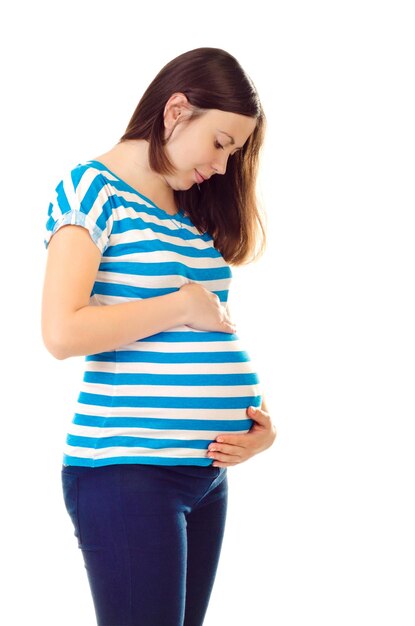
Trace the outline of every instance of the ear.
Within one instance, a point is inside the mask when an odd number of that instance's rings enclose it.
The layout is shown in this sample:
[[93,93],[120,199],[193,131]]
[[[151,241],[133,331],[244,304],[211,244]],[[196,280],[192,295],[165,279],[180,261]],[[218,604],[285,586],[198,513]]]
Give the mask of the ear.
[[165,129],[172,130],[179,120],[185,119],[191,112],[192,108],[186,96],[180,92],[176,92],[170,97],[165,106],[164,111],[164,119]]

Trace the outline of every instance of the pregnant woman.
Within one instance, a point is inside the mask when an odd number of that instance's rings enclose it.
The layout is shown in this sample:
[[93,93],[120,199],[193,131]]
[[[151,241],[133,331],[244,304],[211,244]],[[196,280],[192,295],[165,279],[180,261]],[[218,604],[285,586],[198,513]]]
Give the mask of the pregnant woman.
[[123,136],[108,152],[75,166],[58,182],[49,206],[45,242],[48,253],[42,303],[42,335],[46,348],[58,359],[85,355],[84,375],[66,441],[61,472],[64,499],[85,564],[99,626],[202,626],[215,578],[224,532],[227,504],[227,469],[272,446],[276,436],[252,363],[238,337],[226,304],[232,275],[230,265],[246,262],[264,249],[265,233],[256,202],[255,190],[259,153],[264,138],[265,118],[255,87],[234,57],[218,48],[198,48],[176,57],[161,70],[142,96]]

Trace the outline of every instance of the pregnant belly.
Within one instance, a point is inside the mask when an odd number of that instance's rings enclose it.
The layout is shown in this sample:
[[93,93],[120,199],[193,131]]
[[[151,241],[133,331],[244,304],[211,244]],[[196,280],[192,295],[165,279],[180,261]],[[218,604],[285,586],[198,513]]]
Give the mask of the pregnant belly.
[[236,334],[196,331],[185,326],[140,340],[114,351],[87,356],[84,378],[67,444],[79,447],[78,454],[87,454],[86,448],[94,449],[95,458],[112,454],[149,456],[200,459],[209,444],[220,433],[247,433],[253,423],[245,411],[250,405],[260,407],[262,398],[259,379],[249,355]]

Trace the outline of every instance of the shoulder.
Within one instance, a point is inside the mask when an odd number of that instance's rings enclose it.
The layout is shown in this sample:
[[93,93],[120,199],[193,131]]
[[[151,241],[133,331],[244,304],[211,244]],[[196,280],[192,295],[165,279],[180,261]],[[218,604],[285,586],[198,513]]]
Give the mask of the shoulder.
[[55,188],[55,192],[51,204],[55,206],[61,213],[65,213],[71,210],[80,211],[97,215],[103,211],[109,214],[111,213],[111,208],[109,200],[110,192],[107,185],[108,181],[103,172],[93,164],[88,161],[79,163],[72,167],[69,167],[63,174]]
[[44,238],[46,248],[52,236],[59,228],[68,224],[83,226],[89,231],[93,240],[102,252],[107,248],[113,225],[113,212],[106,181],[102,173],[88,162],[79,163],[66,171],[58,183],[48,208],[45,239]]
[[76,164],[70,171],[69,174],[75,190],[79,187],[83,188],[87,185],[89,185],[94,181],[102,186],[107,183],[107,178],[104,171],[91,161],[87,161]]

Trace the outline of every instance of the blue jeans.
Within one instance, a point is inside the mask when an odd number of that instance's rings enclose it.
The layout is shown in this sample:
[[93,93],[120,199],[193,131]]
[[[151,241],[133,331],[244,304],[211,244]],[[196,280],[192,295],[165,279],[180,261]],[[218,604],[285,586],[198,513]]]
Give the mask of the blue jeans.
[[65,506],[72,521],[84,561],[94,604],[98,626],[202,626],[212,589],[219,560],[225,525],[228,492],[227,469],[211,466],[163,466],[139,464],[119,464],[98,467],[62,466],[62,483]]

